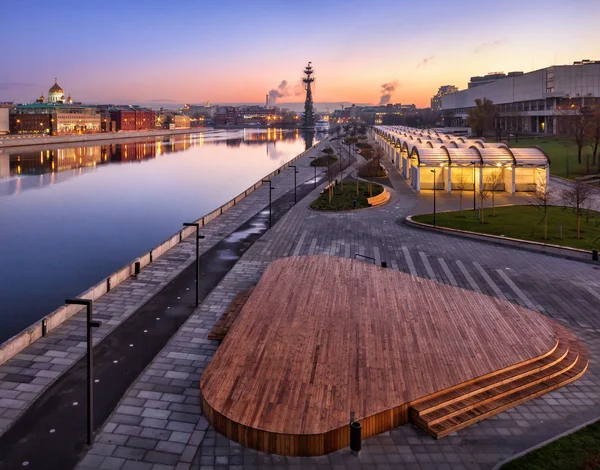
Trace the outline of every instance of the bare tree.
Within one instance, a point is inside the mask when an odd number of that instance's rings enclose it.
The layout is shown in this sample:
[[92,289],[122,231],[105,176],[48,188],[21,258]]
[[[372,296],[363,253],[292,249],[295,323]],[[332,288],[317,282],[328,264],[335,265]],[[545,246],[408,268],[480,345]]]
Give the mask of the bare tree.
[[462,170],[458,174],[455,185],[459,191],[460,211],[460,217],[463,218],[463,193],[467,188],[469,184],[469,179],[465,173],[462,168],[459,169]]
[[503,173],[499,170],[493,170],[486,178],[486,184],[491,192],[492,196],[492,216],[495,216],[495,193],[498,187],[503,181]]
[[589,129],[588,137],[590,141],[590,145],[592,148],[592,164],[596,165],[598,156],[598,152],[600,148],[600,104],[591,107]]
[[477,195],[479,199],[480,203],[480,213],[481,223],[483,224],[485,223],[484,218],[484,204],[485,200],[489,195],[490,191],[488,186],[484,184],[481,184],[477,191]]
[[581,179],[578,178],[567,188],[562,191],[562,197],[566,205],[573,208],[575,210],[577,219],[577,239],[581,238],[581,213],[587,202],[592,196],[592,188],[584,183]]
[[547,220],[548,208],[551,206],[554,199],[554,192],[549,188],[547,179],[545,174],[538,173],[536,177],[536,188],[535,192],[531,194],[532,203],[534,204],[543,211],[543,218],[542,220],[544,232],[543,236],[544,240],[547,240]]
[[582,164],[582,156],[583,148],[588,144],[590,131],[591,115],[589,107],[577,107],[573,106],[565,108],[560,108],[561,114],[557,117],[559,124],[559,129],[560,133],[572,139],[577,146],[578,163]]

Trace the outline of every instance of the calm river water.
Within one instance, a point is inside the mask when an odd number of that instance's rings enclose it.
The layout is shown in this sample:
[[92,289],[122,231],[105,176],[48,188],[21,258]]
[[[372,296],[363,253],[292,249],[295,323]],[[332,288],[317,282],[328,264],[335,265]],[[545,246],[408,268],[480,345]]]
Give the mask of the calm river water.
[[179,230],[183,222],[195,220],[223,204],[305,149],[305,138],[295,130],[208,130],[184,135],[157,137],[141,140],[127,140],[82,146],[63,144],[33,150],[0,150],[0,343],[62,305],[65,298],[76,296],[109,274],[130,262]]

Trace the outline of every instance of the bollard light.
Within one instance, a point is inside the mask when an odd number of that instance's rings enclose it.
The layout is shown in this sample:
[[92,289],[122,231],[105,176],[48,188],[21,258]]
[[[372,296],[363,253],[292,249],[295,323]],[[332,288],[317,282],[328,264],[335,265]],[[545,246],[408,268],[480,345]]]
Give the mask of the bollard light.
[[358,456],[361,450],[362,438],[362,428],[361,423],[357,421],[353,421],[350,425],[350,447],[353,455]]

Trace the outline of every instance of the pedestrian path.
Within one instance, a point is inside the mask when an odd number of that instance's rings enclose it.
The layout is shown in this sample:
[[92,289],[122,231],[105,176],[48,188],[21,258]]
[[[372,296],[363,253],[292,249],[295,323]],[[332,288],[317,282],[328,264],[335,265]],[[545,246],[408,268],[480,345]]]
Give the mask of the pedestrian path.
[[[118,368],[123,366],[123,360],[127,355],[142,367],[157,353],[147,346],[152,332],[150,326],[142,326],[140,319],[144,316],[145,322],[155,323],[159,333],[165,340],[173,333],[166,327],[170,319],[185,318],[193,297],[194,287],[189,278],[193,279],[195,273],[190,265],[195,257],[195,240],[191,236],[145,268],[138,276],[125,281],[94,303],[94,318],[103,321],[102,327],[95,331],[98,376],[95,387],[107,404],[102,407],[107,415],[122,394],[114,384],[119,381],[127,388],[126,374],[118,374]],[[85,352],[85,313],[81,312],[50,332],[48,336],[37,341],[0,367],[0,432],[10,428],[10,434],[1,434],[0,440],[23,442],[17,435],[24,432],[34,437],[34,426],[45,423],[42,414],[47,413],[52,436],[58,442],[77,447],[74,441],[59,432],[69,427],[54,412],[64,412],[69,417],[69,409],[62,409],[66,400],[76,408],[86,395],[70,400],[83,392],[75,390],[83,386],[83,356]],[[250,236],[260,237],[261,227],[266,229],[268,194],[268,186],[262,186],[229,210],[203,227],[200,232],[206,237],[200,244],[201,255],[206,256],[212,249],[217,258],[230,256],[236,242],[244,248],[237,256],[250,246]],[[274,219],[281,217],[293,204],[293,173],[284,171],[274,177],[273,206]],[[310,155],[320,151],[321,144],[297,162],[299,183],[313,182],[314,170],[309,164]],[[11,461],[7,456],[8,450],[15,451],[14,446],[1,446],[0,468],[17,463],[34,464],[29,460],[13,460],[19,456],[13,452]],[[72,429],[79,429],[77,439],[82,440],[84,425],[80,406],[72,418],[78,422]],[[39,460],[38,468],[56,468],[54,461],[41,454],[31,457]],[[136,333],[142,336],[130,343],[118,338],[123,331],[132,331],[132,324]],[[202,281],[215,274],[214,262],[208,261],[202,268]],[[23,418],[34,403],[42,411],[30,413],[29,421]],[[299,197],[311,190],[308,184],[298,189]],[[102,378],[101,372],[117,374],[116,379]],[[43,407],[50,397],[55,401],[53,407]],[[213,289],[209,282],[205,281],[205,295]],[[137,374],[130,364],[127,372],[134,378]],[[20,432],[15,424],[17,420],[25,422]],[[126,350],[128,354],[118,351],[117,344]],[[227,259],[231,266],[236,261],[235,257]],[[66,395],[61,391],[66,384],[69,389]],[[181,323],[169,322],[177,329]],[[105,385],[112,391],[106,394]],[[154,337],[152,344],[159,345]],[[30,443],[41,445],[39,440]],[[186,271],[186,279],[180,279]],[[324,176],[319,172],[318,180]],[[142,315],[145,308],[149,313]],[[36,400],[43,394],[43,400]],[[71,374],[73,381],[66,375]]]
[[[585,377],[573,384],[507,411],[437,442],[409,424],[366,441],[359,459],[345,450],[314,458],[291,458],[265,454],[244,448],[217,434],[200,414],[199,380],[218,344],[207,339],[207,334],[236,295],[256,283],[270,262],[284,256],[323,254],[353,258],[357,253],[374,259],[378,265],[384,260],[390,268],[503,299],[532,308],[572,328],[586,344],[592,356],[600,353],[600,320],[593,309],[599,292],[598,271],[589,265],[526,251],[415,229],[401,222],[419,203],[417,196],[399,181],[394,200],[384,206],[345,213],[322,213],[308,209],[309,202],[317,196],[317,190],[291,210],[242,257],[131,387],[107,422],[92,448],[80,464],[79,470],[107,467],[150,469],[231,469],[264,467],[317,468],[399,468],[412,465],[416,468],[490,469],[501,459],[600,415],[600,368],[593,361]],[[154,414],[162,416],[149,419]]]

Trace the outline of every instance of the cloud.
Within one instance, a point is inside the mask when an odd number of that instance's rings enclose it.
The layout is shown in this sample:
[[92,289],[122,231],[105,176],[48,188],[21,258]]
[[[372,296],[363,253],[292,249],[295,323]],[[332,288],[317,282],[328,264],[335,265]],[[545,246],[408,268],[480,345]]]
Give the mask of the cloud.
[[495,48],[503,44],[505,40],[499,39],[491,41],[490,41],[478,44],[473,50],[474,53],[477,54],[483,51]]
[[417,64],[417,68],[423,67],[433,60],[434,60],[435,56],[430,56],[425,58]]
[[10,90],[16,88],[24,88],[33,87],[34,85],[35,84],[24,82],[0,82],[0,90]]
[[305,91],[304,86],[301,80],[299,80],[293,87],[294,96],[300,96],[304,95]]
[[391,82],[385,83],[381,86],[381,95],[379,105],[385,105],[389,103],[393,94],[399,85],[399,81],[395,80]]

